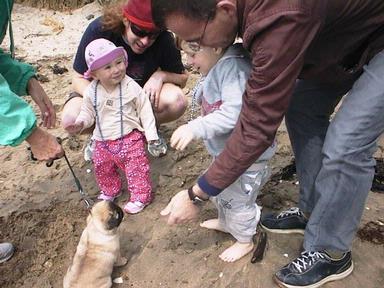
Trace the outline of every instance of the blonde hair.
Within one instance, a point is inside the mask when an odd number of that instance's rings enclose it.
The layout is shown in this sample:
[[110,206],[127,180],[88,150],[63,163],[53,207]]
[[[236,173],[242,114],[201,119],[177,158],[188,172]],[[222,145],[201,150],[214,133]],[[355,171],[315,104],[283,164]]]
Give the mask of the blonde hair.
[[186,41],[182,39],[178,36],[176,34],[175,39],[175,44],[176,48],[190,54],[194,54],[195,52],[188,47],[187,41]]
[[126,28],[123,22],[123,7],[126,3],[128,1],[124,0],[120,0],[115,2],[113,3],[115,4],[110,4],[105,7],[103,11],[103,14],[101,22],[102,22],[102,30],[107,31],[111,31],[116,34],[122,34],[124,33]]

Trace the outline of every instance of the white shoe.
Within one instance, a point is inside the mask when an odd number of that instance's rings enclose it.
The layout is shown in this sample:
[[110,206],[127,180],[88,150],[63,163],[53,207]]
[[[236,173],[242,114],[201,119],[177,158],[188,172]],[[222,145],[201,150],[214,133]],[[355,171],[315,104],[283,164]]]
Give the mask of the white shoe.
[[95,147],[95,141],[91,138],[88,142],[84,149],[84,160],[87,161],[91,161],[92,159],[93,152]]
[[126,203],[124,207],[123,208],[124,211],[129,214],[136,214],[142,211],[148,204],[145,204],[139,201],[135,201],[133,202],[129,201],[131,202]]

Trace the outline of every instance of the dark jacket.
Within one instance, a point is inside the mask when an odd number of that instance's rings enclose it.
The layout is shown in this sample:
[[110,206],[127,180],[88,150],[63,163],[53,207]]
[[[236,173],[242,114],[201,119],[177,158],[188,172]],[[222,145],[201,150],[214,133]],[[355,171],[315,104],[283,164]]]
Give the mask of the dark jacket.
[[372,57],[384,48],[384,1],[378,0],[237,0],[239,27],[239,34],[242,38],[244,47],[250,51],[252,56],[252,71],[247,84],[240,116],[236,126],[224,150],[198,182],[201,188],[210,195],[215,195],[232,183],[269,147],[288,107],[291,95],[297,78],[331,84],[355,80],[361,75],[363,65],[367,64]]

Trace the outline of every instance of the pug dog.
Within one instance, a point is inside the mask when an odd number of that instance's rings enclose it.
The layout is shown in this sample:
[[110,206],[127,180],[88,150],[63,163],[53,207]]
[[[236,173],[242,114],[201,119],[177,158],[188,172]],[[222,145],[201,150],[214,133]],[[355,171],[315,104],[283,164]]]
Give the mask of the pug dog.
[[112,286],[112,280],[111,275],[114,266],[122,266],[127,263],[127,259],[120,256],[120,242],[118,228],[123,218],[124,213],[119,206],[110,201],[100,201],[94,205],[87,219],[87,225],[82,234],[75,254],[71,265],[68,269],[63,282],[63,288],[108,288]]

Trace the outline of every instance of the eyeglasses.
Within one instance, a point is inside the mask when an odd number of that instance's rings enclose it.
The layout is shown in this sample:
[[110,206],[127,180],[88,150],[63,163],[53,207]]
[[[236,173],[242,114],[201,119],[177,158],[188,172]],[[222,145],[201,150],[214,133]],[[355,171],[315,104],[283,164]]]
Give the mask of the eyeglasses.
[[198,39],[199,40],[193,41],[186,41],[188,48],[194,52],[198,52],[202,50],[201,46],[201,42],[205,35],[206,29],[208,24],[211,19],[211,16],[208,16],[205,24],[204,29],[201,35]]
[[130,24],[130,28],[133,34],[134,34],[138,37],[142,38],[147,37],[152,40],[156,38],[157,38],[161,31],[150,32],[145,30],[140,29],[140,28],[131,22]]

